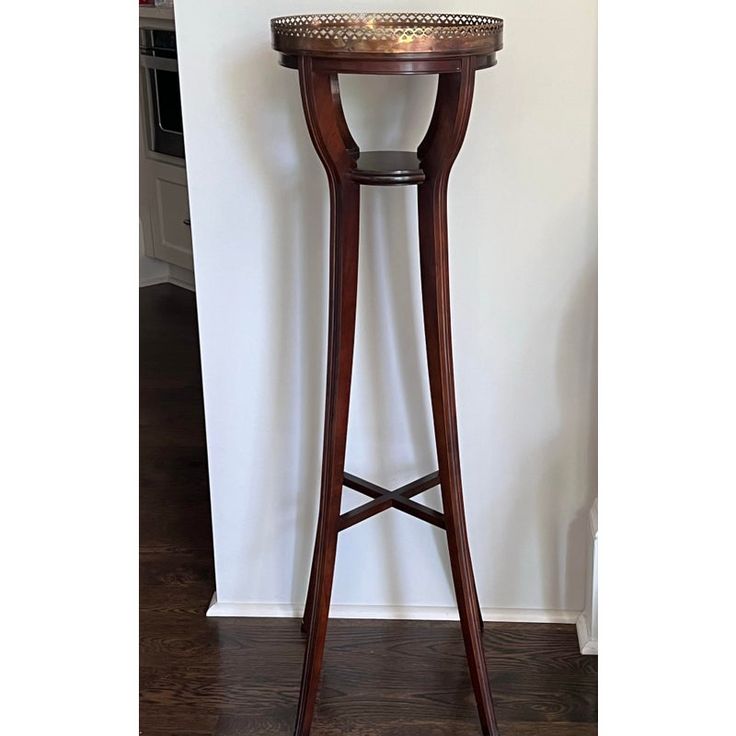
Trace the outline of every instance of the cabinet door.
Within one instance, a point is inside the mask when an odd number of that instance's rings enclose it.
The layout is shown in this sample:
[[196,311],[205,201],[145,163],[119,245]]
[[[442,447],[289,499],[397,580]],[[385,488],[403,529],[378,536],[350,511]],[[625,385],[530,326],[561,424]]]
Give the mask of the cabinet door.
[[151,215],[153,230],[153,249],[155,258],[193,271],[191,231],[189,224],[189,211],[186,172],[185,168],[156,161],[149,161],[150,169],[153,176]]

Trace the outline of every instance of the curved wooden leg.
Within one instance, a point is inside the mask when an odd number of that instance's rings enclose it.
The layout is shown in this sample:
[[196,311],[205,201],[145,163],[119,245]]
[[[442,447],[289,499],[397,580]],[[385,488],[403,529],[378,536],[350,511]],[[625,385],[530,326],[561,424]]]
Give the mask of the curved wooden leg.
[[331,251],[330,321],[328,343],[328,370],[320,508],[313,574],[312,600],[307,622],[308,639],[304,662],[295,734],[301,736],[309,734],[316,698],[324,650],[334,570],[344,469],[355,324],[358,252],[359,186],[354,184],[344,184],[336,189],[332,198],[332,215],[333,227]]
[[[332,108],[343,145],[351,158],[357,158],[360,149],[351,134],[346,121],[341,100],[338,75],[334,73],[329,73],[329,80]],[[314,591],[316,572],[317,551],[320,543],[321,528],[318,523],[315,537],[315,541],[306,600],[301,626],[302,632],[306,633],[309,629],[314,607]]]
[[426,344],[433,415],[443,504],[452,574],[466,652],[483,734],[499,736],[483,650],[482,624],[467,535],[462,490],[455,399],[451,335],[447,227],[447,189],[450,170],[462,143],[469,118],[473,87],[473,73],[466,60],[460,73],[440,76],[435,108],[428,132],[418,149],[426,179],[418,188],[421,280]]
[[334,570],[344,470],[354,339],[357,290],[360,188],[345,175],[352,161],[344,136],[343,119],[334,80],[330,75],[314,73],[309,56],[300,59],[300,80],[306,119],[312,140],[328,174],[331,219],[330,234],[330,292],[325,420],[319,518],[304,626],[308,633],[295,730],[295,736],[308,736],[313,717],[324,651]]
[[462,631],[483,734],[497,736],[498,732],[491,692],[484,656],[480,615],[466,528],[461,480],[454,387],[450,321],[446,212],[447,179],[433,179],[419,186],[420,255],[425,332],[432,404],[443,505],[451,566]]

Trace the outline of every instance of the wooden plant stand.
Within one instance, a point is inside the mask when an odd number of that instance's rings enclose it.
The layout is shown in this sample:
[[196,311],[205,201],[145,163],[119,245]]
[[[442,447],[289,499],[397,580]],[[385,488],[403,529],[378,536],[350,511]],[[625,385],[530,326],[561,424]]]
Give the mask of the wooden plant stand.
[[[310,136],[328,177],[331,210],[329,322],[325,421],[319,517],[303,627],[308,636],[295,731],[296,736],[309,736],[313,716],[324,650],[335,561],[338,532],[387,509],[396,508],[445,530],[463,637],[483,735],[498,735],[482,640],[482,623],[466,530],[460,470],[452,356],[448,262],[447,199],[448,176],[463,142],[469,118],[476,70],[494,66],[496,52],[502,48],[502,20],[481,16],[397,13],[285,16],[271,20],[273,45],[283,66],[298,69],[303,107]],[[344,471],[355,327],[361,185],[417,185],[418,195],[420,261],[425,337],[439,470],[392,492]],[[340,99],[338,74],[439,74],[436,100],[428,131],[415,152],[393,151],[360,151],[347,126]],[[346,486],[372,499],[347,513],[340,514],[342,490]],[[440,484],[443,514],[412,500],[415,496]]]

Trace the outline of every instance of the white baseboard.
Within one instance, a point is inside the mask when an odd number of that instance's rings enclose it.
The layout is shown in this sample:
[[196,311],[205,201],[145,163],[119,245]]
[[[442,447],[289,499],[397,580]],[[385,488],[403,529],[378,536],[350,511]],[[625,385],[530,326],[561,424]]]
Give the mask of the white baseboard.
[[139,279],[139,288],[142,288],[169,282],[169,276],[163,275],[161,276],[153,276]]
[[168,282],[172,284],[193,292],[195,291],[194,276],[192,271],[170,264],[169,267],[169,275]]
[[581,654],[586,655],[598,655],[598,641],[590,635],[586,613],[584,612],[577,617],[576,626],[580,650]]
[[[455,621],[459,619],[456,606],[398,606],[333,604],[330,609],[330,618],[341,618],[404,620],[444,620]],[[268,604],[218,601],[216,591],[212,597],[207,613],[207,617],[242,617],[301,618],[304,606],[288,604]],[[483,608],[481,612],[484,621],[499,622],[556,623],[574,624],[578,618],[579,611],[536,609]]]
[[177,267],[171,267],[168,275],[154,276],[139,279],[139,288],[147,287],[164,283],[168,283],[193,292],[196,290],[193,282],[193,274],[183,269],[178,268],[174,273],[173,268]]
[[598,541],[597,537],[598,523],[597,498],[595,499],[589,515],[591,536],[590,549],[590,554],[586,586],[586,603],[585,608],[576,621],[576,626],[581,654],[598,655]]

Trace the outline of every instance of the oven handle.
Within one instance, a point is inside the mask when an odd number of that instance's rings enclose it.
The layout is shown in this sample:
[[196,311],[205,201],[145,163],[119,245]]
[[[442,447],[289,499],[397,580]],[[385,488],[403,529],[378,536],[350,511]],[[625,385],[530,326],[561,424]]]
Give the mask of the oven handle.
[[150,69],[173,72],[178,72],[178,63],[177,59],[166,58],[162,57],[157,57],[141,54],[140,57],[140,62],[143,67]]

